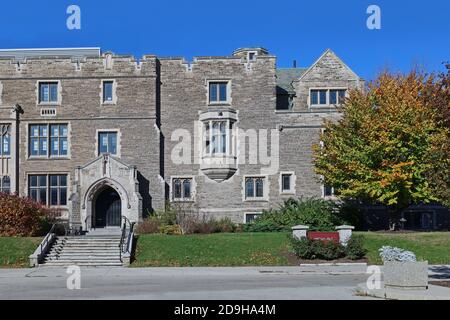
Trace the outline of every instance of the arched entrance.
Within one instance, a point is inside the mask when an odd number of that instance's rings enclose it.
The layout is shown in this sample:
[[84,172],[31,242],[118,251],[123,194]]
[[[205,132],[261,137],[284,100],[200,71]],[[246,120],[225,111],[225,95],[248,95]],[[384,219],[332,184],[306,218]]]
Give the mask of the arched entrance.
[[121,223],[122,211],[121,213],[122,205],[120,195],[112,187],[107,186],[100,191],[95,199],[95,205],[94,203],[95,212],[93,222],[96,228],[113,227],[120,227]]

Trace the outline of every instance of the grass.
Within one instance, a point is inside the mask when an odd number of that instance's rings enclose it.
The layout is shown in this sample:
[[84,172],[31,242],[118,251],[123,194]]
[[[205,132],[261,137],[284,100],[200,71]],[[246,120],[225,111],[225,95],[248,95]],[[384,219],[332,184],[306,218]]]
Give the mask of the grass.
[[384,245],[397,247],[414,252],[419,260],[427,261],[431,264],[450,264],[450,232],[432,232],[410,233],[401,233],[397,234],[387,233],[363,232],[356,232],[362,234],[366,237],[365,246],[369,251],[367,255],[370,264],[382,264],[380,257],[379,259],[378,249]]
[[170,236],[164,235],[140,235],[137,246],[136,260],[132,265],[138,267],[159,267],[166,266],[181,267],[204,266],[214,267],[223,266],[265,266],[288,265],[288,261],[286,255],[289,249],[288,233],[238,233],[234,234],[226,233],[216,233],[218,234],[202,235]]
[[21,238],[17,237],[0,237],[0,267],[16,268],[29,266],[29,261],[28,257],[33,253],[42,240],[42,238],[38,237],[25,237]]
[[[131,265],[137,267],[163,267],[224,266],[275,266],[290,265],[287,254],[290,250],[288,233],[219,233],[208,235],[193,235],[179,236],[157,235],[141,235],[137,244],[136,261]],[[367,258],[370,264],[382,264],[378,254],[378,249],[384,245],[394,246],[413,251],[417,256],[419,260],[426,260],[431,264],[450,264],[450,232],[410,233],[401,233],[397,234],[372,232],[356,232],[366,237],[365,246],[368,250]],[[42,238],[30,238],[0,237],[0,267],[18,268],[28,266],[28,256],[34,252]]]

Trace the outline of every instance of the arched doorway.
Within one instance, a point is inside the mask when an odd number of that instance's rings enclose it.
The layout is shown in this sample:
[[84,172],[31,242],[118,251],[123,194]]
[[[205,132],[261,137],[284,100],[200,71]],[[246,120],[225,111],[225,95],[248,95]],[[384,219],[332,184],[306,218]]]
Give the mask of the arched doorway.
[[96,198],[95,203],[95,214],[94,223],[96,228],[113,227],[120,227],[122,214],[121,209],[122,205],[120,196],[117,191],[112,188],[108,186],[101,190]]

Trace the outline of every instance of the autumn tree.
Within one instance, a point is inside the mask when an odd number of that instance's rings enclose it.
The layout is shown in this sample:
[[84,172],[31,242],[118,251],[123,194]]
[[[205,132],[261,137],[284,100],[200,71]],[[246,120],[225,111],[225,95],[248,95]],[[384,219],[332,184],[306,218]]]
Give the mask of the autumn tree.
[[407,75],[393,75],[385,72],[363,90],[352,90],[345,102],[339,109],[342,113],[342,118],[336,122],[327,121],[321,138],[322,144],[313,147],[316,172],[323,177],[328,185],[332,185],[342,199],[362,200],[367,203],[388,205],[391,215],[391,228],[395,228],[401,211],[412,204],[439,202],[449,204],[449,136],[448,115],[449,101],[448,74],[439,76],[425,74],[421,72],[412,72]]

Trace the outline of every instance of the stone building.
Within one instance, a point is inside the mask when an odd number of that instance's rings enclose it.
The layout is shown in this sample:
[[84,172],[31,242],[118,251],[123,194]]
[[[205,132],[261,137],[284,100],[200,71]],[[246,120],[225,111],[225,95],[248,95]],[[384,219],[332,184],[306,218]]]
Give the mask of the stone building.
[[169,202],[215,218],[227,216],[238,222],[248,222],[265,209],[275,207],[287,198],[303,196],[333,197],[333,189],[325,186],[313,170],[311,146],[318,142],[324,119],[338,119],[336,108],[349,89],[362,86],[364,82],[331,51],[327,50],[311,67],[282,69],[276,67],[276,57],[263,48],[245,48],[236,50],[231,56],[211,57],[196,57],[191,63],[176,57],[169,58],[147,55],[140,60],[130,56],[101,53],[99,48],[0,50],[0,191],[15,192],[34,199],[59,210],[63,218],[76,227],[89,228],[120,226],[121,216],[137,222],[154,210],[161,210]]

